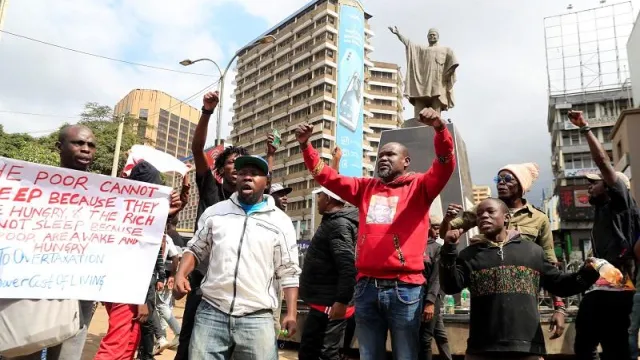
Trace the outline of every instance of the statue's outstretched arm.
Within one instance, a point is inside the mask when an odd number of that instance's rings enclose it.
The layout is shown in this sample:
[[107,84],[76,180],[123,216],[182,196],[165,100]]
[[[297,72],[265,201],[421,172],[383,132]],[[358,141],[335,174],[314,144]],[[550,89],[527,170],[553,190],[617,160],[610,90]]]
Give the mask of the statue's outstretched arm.
[[409,44],[409,39],[401,34],[395,25],[391,27],[389,27],[389,30],[398,37],[399,40],[406,46],[410,45]]

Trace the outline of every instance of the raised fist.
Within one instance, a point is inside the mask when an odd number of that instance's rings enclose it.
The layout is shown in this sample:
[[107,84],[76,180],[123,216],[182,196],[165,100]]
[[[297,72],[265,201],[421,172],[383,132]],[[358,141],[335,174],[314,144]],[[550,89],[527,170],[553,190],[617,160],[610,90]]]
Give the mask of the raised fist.
[[217,91],[213,92],[209,92],[204,95],[203,100],[203,105],[205,109],[211,111],[215,109],[219,102],[219,93],[220,92]]
[[296,129],[295,134],[297,141],[302,145],[306,144],[311,136],[313,131],[313,126],[309,124],[305,123],[303,123]]
[[426,125],[431,126],[436,126],[435,122],[440,122],[440,116],[438,112],[431,108],[424,108],[424,109],[420,111],[419,118],[418,120]]

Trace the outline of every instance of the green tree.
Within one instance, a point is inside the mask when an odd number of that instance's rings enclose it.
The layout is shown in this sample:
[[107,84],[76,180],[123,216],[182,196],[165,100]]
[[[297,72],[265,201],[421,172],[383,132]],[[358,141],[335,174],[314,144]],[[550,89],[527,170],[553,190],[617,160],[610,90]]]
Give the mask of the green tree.
[[20,160],[47,165],[56,166],[59,164],[59,156],[55,148],[55,142],[49,146],[45,143],[40,141],[27,134],[17,133],[13,134],[5,133],[2,125],[0,125],[0,156]]
[[[124,121],[122,139],[118,167],[120,172],[126,162],[128,150],[135,144],[150,144],[152,140],[145,138],[145,130],[150,127],[143,121],[136,119],[129,115],[115,117],[110,107],[93,102],[85,103],[84,111],[80,115],[82,120],[77,123],[89,127],[93,132],[96,138],[97,148],[94,162],[91,168],[91,172],[110,175],[115,151],[119,122]],[[59,155],[55,145],[58,139],[59,130],[69,124],[64,124],[56,131],[46,136],[35,138],[27,134],[16,133],[12,134],[5,133],[1,124],[0,126],[0,156],[47,165],[59,166]]]

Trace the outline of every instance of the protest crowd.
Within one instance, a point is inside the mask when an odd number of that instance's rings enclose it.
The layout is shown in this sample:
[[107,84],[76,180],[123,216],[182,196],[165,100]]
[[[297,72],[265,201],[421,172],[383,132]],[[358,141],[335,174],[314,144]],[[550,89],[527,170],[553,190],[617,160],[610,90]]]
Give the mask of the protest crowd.
[[[537,360],[547,355],[543,331],[550,331],[552,339],[563,336],[567,311],[563,298],[584,292],[575,321],[575,358],[596,359],[599,345],[604,359],[637,359],[640,322],[640,278],[636,278],[636,260],[640,259],[638,206],[629,191],[629,178],[613,170],[608,156],[580,112],[570,112],[568,117],[586,139],[600,175],[590,177],[590,203],[596,208],[592,232],[593,252],[577,272],[565,273],[558,269],[548,217],[524,198],[539,175],[536,163],[508,164],[496,171],[497,198],[488,198],[469,210],[451,203],[441,218],[430,213],[430,206],[446,185],[456,166],[453,138],[439,112],[425,106],[416,120],[433,129],[436,157],[426,173],[409,172],[412,155],[405,144],[390,142],[378,148],[377,178],[346,177],[340,174],[340,148],[335,149],[333,161],[326,163],[309,141],[313,126],[301,124],[295,132],[306,166],[318,185],[317,206],[322,218],[300,268],[296,232],[286,211],[290,188],[270,181],[277,144],[271,134],[267,142],[266,158],[250,154],[243,147],[229,146],[210,164],[204,151],[210,117],[219,101],[217,92],[204,95],[202,114],[192,142],[193,168],[172,170],[165,160],[137,159],[121,173],[125,181],[160,189],[165,171],[183,171],[182,190],[159,195],[164,211],[151,213],[161,220],[152,256],[137,259],[142,265],[121,271],[151,273],[150,281],[134,291],[141,301],[131,303],[100,300],[109,314],[108,329],[94,358],[98,360],[150,359],[169,348],[176,348],[175,360],[236,359],[277,359],[279,342],[300,333],[299,359],[339,359],[346,357],[355,332],[360,359],[375,360],[386,359],[388,335],[394,359],[432,359],[433,339],[441,358],[452,359],[442,308],[445,296],[467,291],[470,296],[470,318],[466,360],[504,359]],[[0,335],[1,339],[19,344],[3,359],[22,360],[80,360],[96,302],[87,300],[58,300],[1,299],[0,325],[13,330],[15,336]],[[65,126],[59,136],[60,168],[73,170],[74,177],[90,169],[98,143],[90,129],[80,125]],[[199,198],[197,228],[194,236],[186,245],[176,231],[177,215],[188,202],[190,190],[188,171],[194,171]],[[550,330],[542,329],[538,304],[540,288],[554,295]],[[310,310],[302,328],[297,325],[299,298]],[[475,227],[479,232],[464,249],[458,247],[461,236]],[[173,314],[173,303],[184,298],[185,307],[181,323]],[[15,175],[3,161],[0,165],[0,178]],[[140,215],[131,223],[152,226],[153,221]],[[131,202],[142,215],[147,204]],[[55,333],[42,335],[52,323],[56,324]],[[52,318],[69,311],[77,316]],[[126,200],[133,192],[115,197]]]

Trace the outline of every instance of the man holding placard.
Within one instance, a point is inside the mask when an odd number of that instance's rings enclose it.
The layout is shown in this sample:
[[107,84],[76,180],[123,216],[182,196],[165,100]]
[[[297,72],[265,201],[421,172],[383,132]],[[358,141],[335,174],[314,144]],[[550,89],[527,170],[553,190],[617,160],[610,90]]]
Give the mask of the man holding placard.
[[[59,133],[58,141],[56,145],[60,154],[60,167],[81,171],[87,171],[93,162],[96,149],[96,140],[92,130],[85,126],[81,125],[70,125],[62,128]],[[47,360],[80,360],[87,335],[89,325],[93,314],[94,301],[79,301],[80,317],[80,330],[76,335],[55,346],[47,348]],[[41,360],[41,350],[33,354],[16,358],[20,360]],[[39,302],[43,305],[47,302],[55,303],[58,300],[40,300]],[[40,331],[35,325],[37,325],[37,319],[32,326],[33,331]],[[66,301],[78,301],[76,300],[63,300]],[[37,316],[39,314],[28,314]]]

